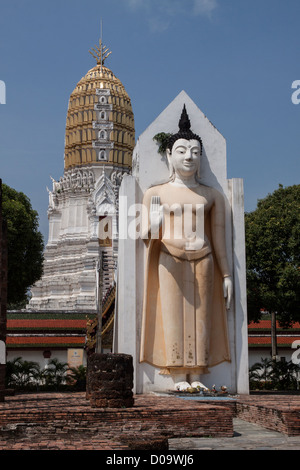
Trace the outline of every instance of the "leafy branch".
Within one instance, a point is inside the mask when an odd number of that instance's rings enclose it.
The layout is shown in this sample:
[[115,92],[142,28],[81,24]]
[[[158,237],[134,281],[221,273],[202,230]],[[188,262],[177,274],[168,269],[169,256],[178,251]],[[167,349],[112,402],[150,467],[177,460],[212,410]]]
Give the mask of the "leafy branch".
[[166,151],[169,138],[173,135],[169,133],[167,133],[162,132],[157,134],[153,137],[153,140],[157,142],[159,145],[158,153],[162,154],[163,155]]

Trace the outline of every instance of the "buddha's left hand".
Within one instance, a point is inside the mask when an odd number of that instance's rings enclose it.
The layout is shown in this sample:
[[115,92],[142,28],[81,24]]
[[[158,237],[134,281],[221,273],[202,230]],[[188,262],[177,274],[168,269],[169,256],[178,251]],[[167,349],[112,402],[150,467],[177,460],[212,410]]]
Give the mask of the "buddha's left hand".
[[231,276],[227,276],[229,277],[225,277],[223,281],[223,288],[224,296],[226,304],[226,309],[229,310],[231,305],[232,298],[233,292],[233,285]]

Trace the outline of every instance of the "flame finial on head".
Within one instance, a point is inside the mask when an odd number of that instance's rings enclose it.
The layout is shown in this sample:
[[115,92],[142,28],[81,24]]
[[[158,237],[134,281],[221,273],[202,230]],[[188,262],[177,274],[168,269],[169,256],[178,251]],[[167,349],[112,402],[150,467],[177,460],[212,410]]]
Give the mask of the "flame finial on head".
[[190,120],[188,116],[185,104],[184,104],[183,108],[179,122],[179,131],[171,136],[168,141],[167,148],[171,151],[174,144],[178,139],[195,140],[199,141],[200,145],[201,155],[202,153],[202,139],[191,131],[191,125]]
[[179,122],[179,130],[182,131],[189,131],[191,126],[190,121],[190,120],[187,113],[185,103],[184,105]]

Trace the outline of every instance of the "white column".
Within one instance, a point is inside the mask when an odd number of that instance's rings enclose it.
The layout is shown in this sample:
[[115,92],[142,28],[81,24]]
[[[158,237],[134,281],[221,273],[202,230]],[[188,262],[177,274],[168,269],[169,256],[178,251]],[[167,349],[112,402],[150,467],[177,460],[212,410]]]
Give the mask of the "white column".
[[245,232],[244,217],[244,199],[243,180],[240,178],[231,179],[232,191],[233,252],[234,297],[235,316],[236,360],[236,371],[237,393],[242,394],[249,394],[249,373],[248,350],[248,335],[247,312],[246,274]]
[[120,187],[119,202],[119,233],[118,276],[117,307],[116,309],[114,339],[114,343],[113,348],[114,352],[128,354],[133,357],[134,375],[134,392],[136,392],[136,374],[138,357],[137,352],[136,333],[137,329],[136,320],[136,240],[128,238],[128,226],[134,217],[128,217],[128,209],[136,200],[136,185],[135,178],[131,176],[125,176]]
[[0,364],[6,364],[6,346],[4,341],[0,341]]

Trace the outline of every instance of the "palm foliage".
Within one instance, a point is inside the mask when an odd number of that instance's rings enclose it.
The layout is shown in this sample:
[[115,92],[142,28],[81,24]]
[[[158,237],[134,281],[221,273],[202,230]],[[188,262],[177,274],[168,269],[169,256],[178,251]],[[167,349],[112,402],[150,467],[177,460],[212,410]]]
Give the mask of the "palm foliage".
[[37,362],[23,360],[20,356],[10,361],[8,361],[6,365],[6,388],[12,388],[18,391],[31,391],[54,390],[56,391],[66,389],[85,390],[86,376],[86,367],[82,366],[69,368],[67,363],[61,362],[55,358],[49,361],[46,368],[42,368]]
[[250,367],[249,372],[250,389],[261,389],[284,390],[295,390],[299,388],[299,376],[300,370],[299,366],[291,361],[274,361],[273,359],[261,358],[261,362],[257,362]]

